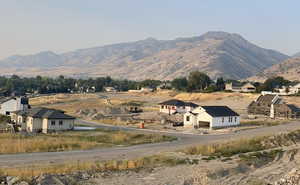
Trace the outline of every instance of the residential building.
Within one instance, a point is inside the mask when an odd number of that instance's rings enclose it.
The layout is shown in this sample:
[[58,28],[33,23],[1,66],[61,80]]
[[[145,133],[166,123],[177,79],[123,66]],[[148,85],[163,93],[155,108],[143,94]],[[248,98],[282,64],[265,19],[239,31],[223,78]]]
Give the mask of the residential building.
[[227,127],[236,126],[240,125],[240,115],[228,107],[226,106],[200,106],[198,107],[192,111],[188,112],[184,114],[184,127],[205,128],[211,128],[209,129],[218,128],[222,128]]
[[280,97],[279,95],[268,94],[264,94],[260,96],[257,99],[250,103],[248,107],[248,114],[253,115],[258,115],[267,116],[273,118],[287,118],[291,119],[298,118],[300,117],[300,109],[294,105],[290,104],[286,104]]
[[0,114],[9,116],[11,112],[20,111],[24,111],[30,108],[29,101],[30,100],[26,97],[11,97],[7,98],[4,98],[0,99]]
[[175,99],[171,99],[171,100],[166,101],[159,104],[160,108],[160,112],[172,115],[171,114],[181,113],[185,113],[194,109],[200,105],[190,102],[186,102],[179,100]]
[[250,92],[254,92],[256,91],[256,87],[250,83],[249,82],[245,84],[236,83],[234,82],[229,82],[231,83],[226,83],[225,86],[225,90],[229,91],[238,92],[246,92],[244,93]]
[[32,108],[34,109],[29,109],[24,111],[20,111],[12,112],[11,115],[11,119],[15,124],[20,126],[21,130],[29,132],[41,132],[45,133],[61,131],[72,130],[74,127],[74,122],[75,118],[71,116],[65,114],[63,111],[54,109],[44,108]]
[[104,90],[107,92],[117,92],[117,89],[113,87],[104,87]]

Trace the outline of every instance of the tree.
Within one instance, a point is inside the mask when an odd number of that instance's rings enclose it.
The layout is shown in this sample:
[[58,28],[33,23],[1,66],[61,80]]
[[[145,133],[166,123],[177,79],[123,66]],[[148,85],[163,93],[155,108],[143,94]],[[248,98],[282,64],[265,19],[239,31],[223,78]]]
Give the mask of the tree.
[[195,72],[191,72],[188,78],[188,91],[196,91],[203,90],[208,87],[211,83],[211,79],[204,73],[197,71],[193,71]]
[[225,89],[225,82],[223,78],[221,77],[217,79],[216,84],[217,90],[222,91]]
[[172,81],[171,83],[172,87],[176,89],[176,90],[183,91],[187,90],[188,82],[186,78],[184,77],[180,77],[182,78],[177,78]]
[[267,79],[262,85],[262,87],[260,89],[263,91],[272,91],[276,88],[280,88],[280,87],[289,85],[291,82],[289,80],[283,79],[285,78],[278,76],[280,77],[275,77]]

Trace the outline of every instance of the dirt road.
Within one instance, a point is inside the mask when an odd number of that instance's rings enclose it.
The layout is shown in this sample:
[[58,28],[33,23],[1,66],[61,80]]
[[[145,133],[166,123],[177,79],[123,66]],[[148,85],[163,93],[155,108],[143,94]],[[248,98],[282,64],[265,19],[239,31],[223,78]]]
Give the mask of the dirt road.
[[270,127],[265,127],[247,130],[240,131],[236,133],[213,135],[197,135],[168,132],[164,132],[149,130],[143,130],[131,128],[94,124],[96,123],[86,122],[84,123],[101,128],[108,128],[126,130],[133,130],[146,133],[158,133],[166,135],[170,135],[178,137],[178,141],[160,143],[139,145],[135,146],[123,147],[122,146],[118,147],[98,149],[83,151],[54,152],[42,153],[11,154],[5,155],[0,155],[0,167],[13,167],[38,164],[55,163],[62,163],[70,161],[94,161],[99,160],[122,159],[130,159],[165,152],[172,151],[184,148],[188,146],[211,143],[221,141],[227,141],[231,139],[246,138],[282,133],[300,129],[300,122],[296,122]]

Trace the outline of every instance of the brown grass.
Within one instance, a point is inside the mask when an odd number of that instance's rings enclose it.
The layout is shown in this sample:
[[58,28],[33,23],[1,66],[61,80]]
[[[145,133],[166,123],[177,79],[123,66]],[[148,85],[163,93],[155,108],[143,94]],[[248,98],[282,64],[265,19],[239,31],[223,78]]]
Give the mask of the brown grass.
[[214,157],[230,157],[237,154],[260,151],[274,148],[284,146],[289,146],[294,144],[300,141],[300,129],[286,134],[282,134],[273,136],[267,136],[248,139],[242,139],[229,142],[213,144],[208,145],[204,145],[189,147],[183,150],[184,153],[190,155],[200,155]]
[[163,155],[153,155],[155,156],[145,157],[133,160],[113,160],[109,161],[87,162],[82,162],[78,161],[74,162],[68,162],[64,164],[54,165],[38,165],[25,167],[15,168],[10,168],[0,169],[0,175],[15,176],[30,179],[27,177],[31,177],[38,176],[44,174],[68,174],[76,172],[83,172],[81,171],[94,172],[113,171],[128,170],[146,168],[155,167],[163,165],[172,166],[181,164],[185,164],[187,161],[184,159],[179,159],[171,156]]
[[97,98],[97,95],[95,94],[55,94],[57,95],[44,96],[33,98],[31,98],[29,103],[33,106],[37,106],[53,104],[70,102],[74,102],[76,101],[89,99],[93,98]]
[[260,95],[248,93],[230,93],[220,92],[216,92],[214,93],[181,93],[175,96],[174,98],[186,101],[214,101],[224,99],[224,98],[237,97],[251,99],[255,100],[254,99]]
[[112,131],[92,131],[90,132],[74,132],[58,134],[46,135],[28,136],[24,136],[17,134],[0,134],[0,154],[15,153],[49,152],[65,151],[76,150],[85,150],[95,148],[108,147],[116,145],[122,145],[126,146],[133,145],[166,141],[170,141],[176,139],[173,137],[159,135],[147,134],[142,134],[126,132]]

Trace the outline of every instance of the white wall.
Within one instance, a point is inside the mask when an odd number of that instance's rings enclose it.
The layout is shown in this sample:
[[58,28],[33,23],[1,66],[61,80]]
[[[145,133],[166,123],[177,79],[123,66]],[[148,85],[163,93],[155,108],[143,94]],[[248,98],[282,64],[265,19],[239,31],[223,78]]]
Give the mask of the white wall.
[[[212,120],[211,128],[226,127],[235,126],[240,125],[240,117],[238,116],[234,116],[232,117],[214,117]],[[232,118],[232,122],[231,120]]]
[[[53,131],[59,131],[72,130],[74,127],[74,119],[44,119],[43,122],[43,133],[47,133]],[[51,122],[54,121],[55,123],[55,125],[52,125]],[[60,121],[62,121],[62,125],[59,124]]]
[[[193,111],[196,115],[193,114],[188,112],[189,113],[184,114],[184,126],[193,126],[198,125],[198,122],[209,122],[210,124],[210,128],[217,128],[235,126],[240,125],[240,118],[239,116],[227,117],[213,117],[206,112],[203,108],[199,107],[193,110]],[[189,116],[190,116],[190,121],[186,121],[186,117]],[[232,118],[232,122],[231,120]]]
[[12,99],[8,101],[1,104],[0,113],[0,114],[5,115],[6,115],[7,112],[12,112],[17,111],[24,110],[28,108],[28,105],[25,105],[21,104],[21,98],[15,98],[17,99]]
[[[184,123],[184,127],[192,127],[196,124],[197,120],[197,117],[194,115],[188,112],[189,113],[184,114],[184,121],[183,121]],[[188,122],[187,117],[189,117],[189,121]]]

